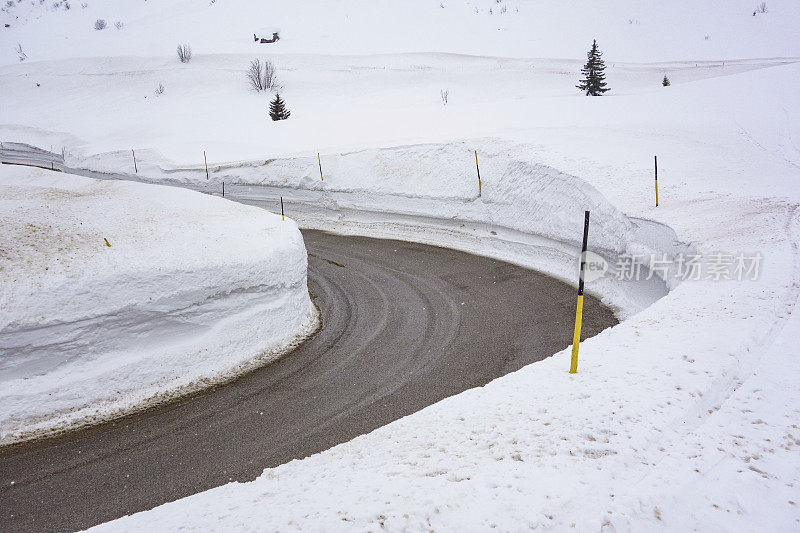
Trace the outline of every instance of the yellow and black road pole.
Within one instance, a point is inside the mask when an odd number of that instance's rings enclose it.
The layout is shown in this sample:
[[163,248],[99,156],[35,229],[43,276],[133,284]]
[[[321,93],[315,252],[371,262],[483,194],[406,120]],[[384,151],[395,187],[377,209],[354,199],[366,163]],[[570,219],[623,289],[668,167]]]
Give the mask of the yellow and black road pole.
[[571,361],[569,373],[573,373],[577,372],[579,346],[580,342],[583,303],[584,281],[584,277],[588,239],[589,222],[590,212],[585,210],[585,217],[582,248],[580,262],[578,293],[577,304]]
[[285,220],[284,211],[284,207],[282,197],[280,197],[281,210],[282,220]]
[[225,186],[223,181],[222,183],[222,198],[226,197],[225,196]]
[[318,152],[318,160],[320,175],[321,177],[321,181],[324,181],[323,173],[322,169],[321,162],[320,154]]
[[135,173],[139,174],[138,173],[138,169],[135,157],[135,152],[132,148],[132,153],[133,161],[135,169]]
[[482,194],[482,186],[479,167],[477,150],[475,150],[475,154],[476,166],[478,180],[479,190],[479,198]]
[[654,156],[654,160],[655,180],[655,204],[657,208],[659,204],[658,189],[658,173],[657,160],[657,156]]
[[207,181],[209,178],[209,174],[207,162],[206,153],[204,150],[204,161],[207,178]]

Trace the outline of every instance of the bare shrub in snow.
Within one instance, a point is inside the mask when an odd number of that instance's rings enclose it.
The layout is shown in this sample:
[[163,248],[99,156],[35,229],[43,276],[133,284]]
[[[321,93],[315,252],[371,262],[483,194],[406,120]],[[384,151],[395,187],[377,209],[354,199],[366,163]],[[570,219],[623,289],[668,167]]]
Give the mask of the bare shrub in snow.
[[16,46],[15,50],[18,55],[20,63],[21,62],[26,60],[27,59],[27,55],[26,54],[23,50],[21,44],[18,43],[17,48]]
[[94,25],[95,30],[102,30],[107,27],[105,26],[107,25],[105,20],[103,19],[97,19],[94,24]]
[[116,29],[120,30],[121,29],[124,27],[124,23],[120,21],[116,21],[115,24]]
[[761,2],[756,8],[754,15],[758,13],[762,14],[767,13],[767,6],[766,2]]
[[156,96],[164,94],[164,87],[162,83],[159,83],[159,84],[156,90],[155,91]]
[[449,89],[442,89],[440,90],[440,94],[443,104],[444,105],[448,104],[449,93]]
[[277,70],[274,64],[270,61],[266,60],[262,63],[260,59],[255,59],[251,61],[246,77],[251,88],[257,91],[278,91],[282,89],[282,84],[279,83],[277,76]]
[[188,44],[184,44],[177,47],[177,54],[181,63],[189,63],[192,57],[192,52],[191,48]]

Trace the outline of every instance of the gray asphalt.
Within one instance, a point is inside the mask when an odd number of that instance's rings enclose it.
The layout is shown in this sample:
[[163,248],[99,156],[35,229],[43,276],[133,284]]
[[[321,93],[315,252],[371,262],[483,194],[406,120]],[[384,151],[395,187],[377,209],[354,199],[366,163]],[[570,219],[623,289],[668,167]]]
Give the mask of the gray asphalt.
[[[76,530],[139,511],[229,482],[254,480],[264,469],[313,454],[368,432],[444,398],[484,383],[559,351],[570,344],[577,289],[539,273],[496,260],[421,244],[303,231],[309,255],[309,284],[324,321],[321,330],[289,355],[228,385],[143,413],[61,437],[0,450],[0,528],[4,531]],[[583,337],[589,337],[616,323],[614,316],[593,297],[585,297]]]

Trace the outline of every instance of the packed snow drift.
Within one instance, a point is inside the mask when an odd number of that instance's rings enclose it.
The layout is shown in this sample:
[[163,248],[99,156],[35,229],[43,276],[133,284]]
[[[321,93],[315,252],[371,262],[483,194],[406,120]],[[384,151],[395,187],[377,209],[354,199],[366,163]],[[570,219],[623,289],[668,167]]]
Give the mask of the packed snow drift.
[[257,209],[171,187],[118,182],[105,182],[35,169],[0,166],[0,287],[0,444],[109,419],[221,382],[278,357],[310,333],[317,325],[317,313],[309,298],[306,281],[307,258],[302,238],[295,223]]

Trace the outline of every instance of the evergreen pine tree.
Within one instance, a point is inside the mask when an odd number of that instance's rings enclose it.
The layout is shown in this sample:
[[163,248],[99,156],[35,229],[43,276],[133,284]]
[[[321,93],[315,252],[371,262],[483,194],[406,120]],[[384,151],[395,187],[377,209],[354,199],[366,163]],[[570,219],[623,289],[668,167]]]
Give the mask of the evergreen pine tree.
[[669,79],[665,74],[664,77],[662,81],[662,85],[666,87],[671,85],[671,83]]
[[604,73],[605,65],[602,59],[602,54],[598,49],[595,39],[591,49],[587,55],[587,62],[581,71],[583,78],[577,88],[586,93],[586,95],[599,96],[611,89],[606,86]]
[[283,101],[278,93],[275,98],[272,102],[271,101],[269,114],[273,121],[283,120],[288,119],[291,113],[286,109],[284,101]]

